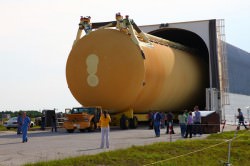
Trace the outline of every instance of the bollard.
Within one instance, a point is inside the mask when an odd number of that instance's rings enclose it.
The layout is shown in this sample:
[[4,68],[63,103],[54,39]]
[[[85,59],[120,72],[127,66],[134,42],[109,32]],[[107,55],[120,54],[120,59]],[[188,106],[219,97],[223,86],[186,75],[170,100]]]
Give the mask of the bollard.
[[172,142],[172,124],[173,123],[169,122],[169,128],[170,138],[170,142]]
[[228,160],[226,164],[226,166],[230,166],[231,165],[230,162],[230,156],[231,146],[232,138],[229,142],[228,147]]
[[222,134],[226,123],[226,120],[224,120],[222,130]]
[[229,163],[224,163],[225,166],[231,166],[231,164]]
[[224,164],[227,166],[231,166],[230,161],[231,154],[230,156],[231,150],[231,146],[232,140],[236,138],[238,131],[238,127],[235,131],[234,136],[232,139],[230,139],[228,146],[228,159],[227,163]]

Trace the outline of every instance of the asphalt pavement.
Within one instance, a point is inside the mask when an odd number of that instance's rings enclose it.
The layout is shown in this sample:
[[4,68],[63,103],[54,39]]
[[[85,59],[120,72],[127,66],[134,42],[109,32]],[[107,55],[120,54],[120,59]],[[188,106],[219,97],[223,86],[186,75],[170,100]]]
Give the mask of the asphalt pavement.
[[[100,149],[101,132],[82,132],[77,131],[73,133],[68,133],[62,128],[53,133],[49,130],[41,131],[29,131],[28,134],[29,139],[27,143],[22,143],[22,136],[15,133],[16,132],[10,131],[0,132],[0,166],[15,166],[22,165],[26,163],[32,163],[40,161],[46,161],[56,159],[62,159],[67,157],[84,155],[100,153],[100,152],[109,151],[117,149],[122,149],[130,147],[134,145],[144,145],[151,144],[155,142],[167,142],[174,141],[179,139],[183,139],[180,134],[179,126],[176,125],[174,129],[176,134],[170,135],[165,133],[166,129],[161,129],[161,137],[155,137],[154,130],[149,130],[146,126],[144,127],[140,127],[136,129],[125,130],[121,130],[117,128],[111,128],[110,137],[110,149]],[[198,137],[194,137],[191,139],[200,139],[204,138],[209,134],[204,134]],[[224,130],[229,130],[232,128],[226,127]]]

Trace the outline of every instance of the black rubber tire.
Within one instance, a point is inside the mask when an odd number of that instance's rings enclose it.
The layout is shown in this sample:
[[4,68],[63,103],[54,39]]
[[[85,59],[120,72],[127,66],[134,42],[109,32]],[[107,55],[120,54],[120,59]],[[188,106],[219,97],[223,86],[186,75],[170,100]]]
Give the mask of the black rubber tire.
[[80,132],[85,132],[85,129],[79,129]]
[[126,116],[122,116],[120,119],[120,128],[123,129],[128,129],[129,127],[129,121]]
[[137,117],[132,117],[134,118],[129,119],[129,128],[134,129],[138,127],[138,121]]
[[69,133],[73,133],[74,131],[74,129],[67,129],[68,134]]

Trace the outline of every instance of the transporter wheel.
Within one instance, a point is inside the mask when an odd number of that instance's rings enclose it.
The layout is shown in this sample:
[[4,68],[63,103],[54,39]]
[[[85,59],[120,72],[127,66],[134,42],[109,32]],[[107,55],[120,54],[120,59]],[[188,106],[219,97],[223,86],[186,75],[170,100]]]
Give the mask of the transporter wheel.
[[67,129],[68,134],[69,133],[73,133],[74,131],[74,129]]
[[85,132],[85,129],[79,129],[80,132]]
[[134,118],[129,119],[129,127],[132,129],[134,129],[138,127],[138,121],[137,117],[132,117]]
[[128,118],[124,115],[120,118],[120,128],[123,129],[128,129],[129,127],[129,122]]

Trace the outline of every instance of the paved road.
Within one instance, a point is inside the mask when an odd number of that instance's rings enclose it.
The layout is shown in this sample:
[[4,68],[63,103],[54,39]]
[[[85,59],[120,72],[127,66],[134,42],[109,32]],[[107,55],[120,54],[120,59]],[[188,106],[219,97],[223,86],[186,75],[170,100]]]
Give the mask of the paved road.
[[[0,132],[0,166],[6,166],[8,165],[13,166],[21,165],[26,163],[31,162],[45,161],[55,159],[61,159],[66,157],[83,155],[86,154],[94,154],[105,151],[130,147],[133,145],[143,145],[150,144],[154,142],[170,142],[170,135],[165,135],[165,129],[161,129],[161,137],[155,137],[153,130],[150,130],[145,127],[142,127],[137,129],[131,130],[119,130],[115,128],[112,128],[110,134],[110,149],[100,149],[100,132],[94,132],[90,133],[86,132],[82,133],[78,132],[72,133],[68,133],[63,129],[59,129],[58,133],[52,133],[49,131],[35,131],[29,132],[29,139],[28,143],[21,143],[21,135],[17,135],[13,132]],[[172,141],[179,139],[184,139],[180,137],[179,127],[176,125],[175,130],[176,134],[172,135]],[[205,134],[200,137],[194,137],[191,139],[199,139],[204,138],[208,135]]]

